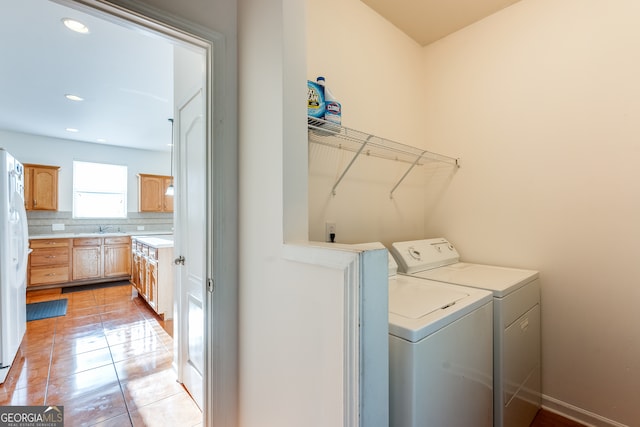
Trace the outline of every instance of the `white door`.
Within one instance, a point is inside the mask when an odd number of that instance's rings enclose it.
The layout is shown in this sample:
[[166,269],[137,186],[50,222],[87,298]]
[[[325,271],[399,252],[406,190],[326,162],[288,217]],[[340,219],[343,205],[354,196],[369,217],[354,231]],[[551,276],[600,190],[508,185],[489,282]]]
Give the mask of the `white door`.
[[206,122],[204,118],[204,93],[200,89],[183,105],[178,108],[176,153],[177,175],[175,201],[175,221],[176,227],[174,253],[176,259],[178,339],[178,369],[179,379],[199,406],[203,410],[204,347],[204,296],[206,281],[206,212],[208,192],[206,186]]

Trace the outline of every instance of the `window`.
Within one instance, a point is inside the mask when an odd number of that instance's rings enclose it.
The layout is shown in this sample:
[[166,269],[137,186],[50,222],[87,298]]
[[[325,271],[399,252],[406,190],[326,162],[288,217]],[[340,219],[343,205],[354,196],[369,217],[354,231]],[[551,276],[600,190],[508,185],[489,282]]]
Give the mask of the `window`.
[[127,166],[74,161],[73,166],[73,218],[127,218]]

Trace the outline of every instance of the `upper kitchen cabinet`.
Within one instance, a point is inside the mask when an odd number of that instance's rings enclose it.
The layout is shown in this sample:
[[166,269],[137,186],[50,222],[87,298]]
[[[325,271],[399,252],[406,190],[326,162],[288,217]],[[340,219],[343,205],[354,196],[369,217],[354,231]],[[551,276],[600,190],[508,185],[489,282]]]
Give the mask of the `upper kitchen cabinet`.
[[138,174],[139,212],[173,212],[173,196],[168,196],[165,194],[167,189],[173,180],[171,176],[145,174]]
[[54,166],[31,164],[24,164],[25,174],[25,208],[28,210],[50,210],[54,211],[58,209],[58,178],[59,166]]

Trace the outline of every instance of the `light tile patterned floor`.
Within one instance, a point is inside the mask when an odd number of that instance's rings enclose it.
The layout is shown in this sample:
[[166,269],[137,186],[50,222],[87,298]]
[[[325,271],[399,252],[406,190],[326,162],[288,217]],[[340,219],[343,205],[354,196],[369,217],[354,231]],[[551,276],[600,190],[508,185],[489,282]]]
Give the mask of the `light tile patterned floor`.
[[64,405],[65,426],[178,426],[185,427],[202,425],[202,413],[181,385],[176,382],[176,375],[172,368],[173,344],[170,321],[164,322],[152,312],[143,300],[132,293],[132,287],[128,285],[62,294],[60,288],[27,292],[27,303],[63,298],[68,298],[68,307],[66,316],[27,322],[27,331],[6,382],[0,386],[0,405]]

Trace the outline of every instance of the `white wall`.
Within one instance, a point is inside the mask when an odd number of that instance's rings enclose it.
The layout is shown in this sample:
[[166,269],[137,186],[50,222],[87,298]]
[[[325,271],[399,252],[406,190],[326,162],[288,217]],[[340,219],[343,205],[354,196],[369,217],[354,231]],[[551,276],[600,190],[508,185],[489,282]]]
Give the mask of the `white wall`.
[[[66,140],[0,130],[0,145],[15,156],[23,163],[31,163],[56,166],[60,167],[58,178],[58,211],[72,212],[73,166],[73,161],[83,161],[101,163],[108,163],[128,166],[128,184],[127,211],[132,212],[138,212],[138,173],[170,175],[170,153],[117,147],[107,145],[82,143],[71,140]],[[166,128],[170,133],[170,125]]]
[[[320,75],[325,76],[327,86],[342,103],[342,125],[416,147],[429,148],[424,129],[424,81],[422,73],[422,48],[361,2],[334,0],[323,1],[309,0],[307,15],[308,50],[307,55],[307,78],[313,81]],[[414,168],[390,199],[390,192],[411,164],[376,159],[365,155],[358,158],[333,195],[331,190],[355,153],[311,144],[309,156],[309,239],[313,241],[325,241],[325,222],[336,222],[336,241],[346,243],[357,243],[371,241],[390,243],[394,240],[410,239],[425,234],[425,216],[428,209],[446,188],[455,169],[444,165]]]
[[[304,22],[305,4],[296,0],[244,0],[239,2],[239,25],[243,36],[239,38],[240,220],[240,424],[244,426],[313,426],[342,425],[343,409],[342,359],[344,354],[342,331],[342,299],[344,273],[328,268],[311,266],[285,260],[283,256],[283,236],[287,234],[289,240],[306,240],[306,140],[304,107],[297,107],[306,94],[304,71]],[[285,215],[293,216],[297,207],[304,228],[284,222]],[[303,149],[284,150],[295,144]],[[300,46],[297,50],[286,49],[296,43]]]
[[595,0],[525,0],[424,50],[424,58],[427,106],[425,113],[429,138],[437,149],[446,149],[460,154],[465,163],[426,226],[429,235],[444,235],[451,239],[468,260],[533,268],[541,270],[543,323],[543,394],[624,424],[637,425],[640,419],[640,317],[637,303],[640,299],[640,271],[636,266],[640,255],[637,222],[640,211],[640,187],[638,142],[640,101],[640,4],[633,0],[606,2]]
[[[633,0],[606,2],[595,0],[525,0],[426,48],[414,48],[392,25],[376,17],[357,0],[308,0],[309,78],[324,74],[330,87],[343,103],[343,124],[403,142],[461,158],[462,166],[448,182],[424,186],[424,192],[438,192],[436,209],[425,204],[422,225],[414,227],[414,238],[444,236],[453,242],[467,261],[540,269],[543,304],[543,390],[548,406],[596,424],[619,423],[637,426],[640,415],[640,317],[636,304],[640,299],[640,272],[636,267],[640,249],[636,223],[640,212],[637,136],[640,111],[640,26],[640,4]],[[356,197],[357,191],[377,195],[382,166],[365,167],[339,189],[337,198],[329,198],[317,182],[326,187],[338,169],[335,155],[312,147],[309,169],[320,177],[310,180],[310,236],[322,236],[324,218],[313,211],[329,213],[338,226],[365,230],[349,237],[400,241],[408,233],[403,223],[395,235],[383,224],[407,216],[408,202],[390,214],[383,203]],[[359,208],[358,203],[368,203],[370,213],[353,219],[345,206],[335,207],[341,192],[351,196],[339,202]],[[329,20],[337,25],[319,35],[319,28]],[[369,96],[374,87],[381,97]],[[417,198],[415,210],[425,203]]]

